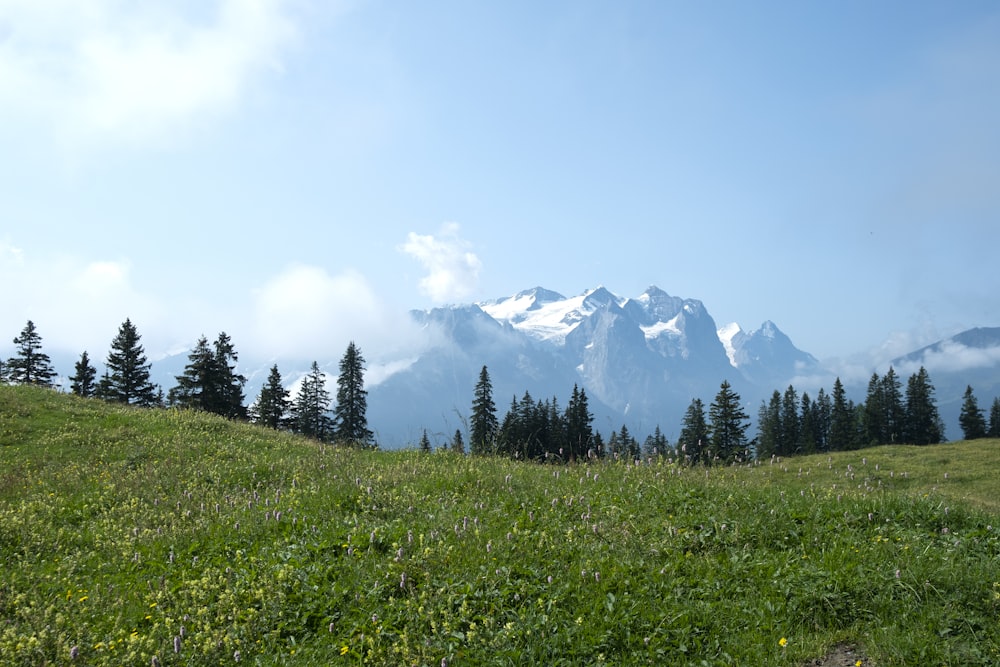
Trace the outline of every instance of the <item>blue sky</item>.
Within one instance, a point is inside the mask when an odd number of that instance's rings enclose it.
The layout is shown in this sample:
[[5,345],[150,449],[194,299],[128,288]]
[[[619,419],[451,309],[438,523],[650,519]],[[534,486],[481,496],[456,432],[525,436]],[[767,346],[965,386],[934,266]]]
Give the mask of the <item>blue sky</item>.
[[735,320],[748,330],[771,318],[801,348],[837,365],[876,363],[969,327],[1000,325],[1000,273],[1000,8],[992,2],[683,3],[679,2],[333,2],[305,0],[148,1],[0,0],[0,334],[10,339],[32,318],[48,347],[102,356],[122,320],[133,318],[152,356],[227,330],[239,350],[261,358],[338,358],[351,338],[372,358],[405,353],[405,310],[500,297],[537,285],[572,295],[601,284],[621,296],[636,296],[652,283],[677,296],[701,299],[720,326]]

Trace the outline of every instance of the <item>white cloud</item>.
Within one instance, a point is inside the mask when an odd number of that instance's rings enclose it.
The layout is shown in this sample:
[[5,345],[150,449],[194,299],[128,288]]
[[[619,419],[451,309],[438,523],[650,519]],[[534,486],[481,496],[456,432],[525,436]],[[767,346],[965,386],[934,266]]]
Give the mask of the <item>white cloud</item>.
[[354,340],[370,363],[387,357],[411,355],[415,344],[420,345],[417,329],[406,314],[389,312],[382,304],[365,277],[358,272],[349,270],[333,275],[319,267],[296,265],[272,278],[255,294],[250,344],[255,355],[265,358],[279,358],[302,361],[318,361],[321,366],[340,359],[350,341]]
[[938,372],[949,373],[996,366],[1000,363],[1000,347],[981,348],[977,347],[969,347],[953,341],[945,341],[939,347],[925,351],[919,360],[902,364],[896,371],[905,376],[917,372],[922,365],[930,373]]
[[456,222],[443,225],[437,236],[431,235],[422,235],[412,232],[408,234],[407,241],[398,248],[419,261],[427,273],[419,282],[421,291],[437,302],[463,299],[473,293],[477,285],[479,272],[482,265],[480,260],[471,250],[471,244],[459,237],[459,226]]
[[61,138],[74,143],[116,140],[153,140],[203,114],[225,111],[238,101],[253,78],[263,71],[279,69],[282,54],[297,33],[286,0],[219,0],[203,3],[156,1],[136,3],[117,0],[46,0],[0,0],[0,109],[0,113],[50,124]]

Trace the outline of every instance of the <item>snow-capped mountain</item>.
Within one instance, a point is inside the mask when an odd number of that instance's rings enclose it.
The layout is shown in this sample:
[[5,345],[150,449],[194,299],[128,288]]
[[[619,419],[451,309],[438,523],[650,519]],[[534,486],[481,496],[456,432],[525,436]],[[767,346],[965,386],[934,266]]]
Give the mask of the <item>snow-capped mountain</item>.
[[458,429],[464,431],[476,379],[482,366],[488,366],[500,415],[527,391],[535,400],[554,397],[564,406],[575,384],[586,389],[597,428],[606,433],[625,424],[636,434],[650,433],[658,424],[665,433],[677,433],[684,410],[695,397],[709,402],[725,379],[742,394],[751,413],[763,392],[757,390],[755,379],[778,377],[786,383],[804,363],[816,364],[812,356],[800,351],[771,323],[748,335],[737,328],[731,336],[724,337],[702,302],[673,296],[654,286],[635,298],[620,297],[601,286],[570,298],[540,287],[481,303],[411,313],[420,326],[436,328],[438,343],[404,371],[394,374],[369,391],[369,419],[380,428],[380,437],[388,444],[401,437],[404,443],[415,441],[424,428],[444,441]]
[[724,346],[731,365],[739,370],[743,376],[755,385],[781,387],[781,383],[790,380],[795,377],[815,373],[820,366],[818,360],[812,355],[797,349],[789,338],[769,320],[763,323],[760,328],[749,332],[744,331],[738,324],[732,323],[719,329],[718,335]]

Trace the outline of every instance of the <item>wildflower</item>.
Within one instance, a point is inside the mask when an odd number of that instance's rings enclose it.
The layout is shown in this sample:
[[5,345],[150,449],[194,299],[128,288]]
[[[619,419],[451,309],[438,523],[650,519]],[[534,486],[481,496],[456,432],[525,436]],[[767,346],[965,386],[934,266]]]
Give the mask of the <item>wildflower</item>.
[[233,655],[234,661],[239,662],[241,658],[241,653],[238,649],[236,650],[235,650]]
[[74,660],[78,658],[79,654],[79,647],[75,645],[70,649],[70,657]]
[[340,654],[341,656],[346,655],[349,651],[349,649],[347,645],[343,645],[340,650]]
[[181,650],[181,636],[175,636],[173,640],[173,646],[174,652],[179,654]]
[[779,646],[783,648],[787,645],[788,641],[785,637],[781,637],[778,642]]

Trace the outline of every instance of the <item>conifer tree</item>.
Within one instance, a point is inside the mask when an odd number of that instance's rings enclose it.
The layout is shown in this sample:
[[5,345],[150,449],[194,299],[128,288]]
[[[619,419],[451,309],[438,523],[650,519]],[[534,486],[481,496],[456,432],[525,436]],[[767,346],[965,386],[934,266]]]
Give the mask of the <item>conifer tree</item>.
[[678,456],[688,464],[708,463],[705,454],[708,447],[709,433],[703,402],[698,398],[694,398],[685,412],[678,441]]
[[656,456],[661,457],[667,456],[669,445],[667,439],[660,429],[659,425],[656,425],[653,433],[647,437],[644,443],[643,454],[650,457]]
[[832,403],[830,397],[822,387],[818,391],[816,400],[813,404],[813,414],[814,438],[817,451],[824,452],[829,451],[829,436],[831,423],[832,407]]
[[567,406],[564,418],[569,459],[575,459],[585,457],[592,446],[593,432],[592,427],[593,417],[589,410],[586,392],[574,384],[570,400]]
[[16,349],[16,354],[7,360],[4,373],[6,381],[15,384],[35,385],[49,387],[53,387],[53,379],[56,375],[48,355],[41,351],[41,343],[42,339],[32,321],[28,320],[26,325],[19,335],[13,339]]
[[782,456],[792,455],[800,451],[800,430],[799,401],[797,392],[791,384],[785,391],[782,399],[780,424],[781,430],[780,446],[778,454]]
[[456,430],[449,447],[451,451],[457,454],[464,455],[465,453],[465,447],[461,429],[456,429]]
[[740,396],[731,387],[728,381],[723,381],[719,391],[709,409],[709,432],[710,460],[718,459],[726,464],[747,458],[749,454],[747,444],[746,431],[749,426],[749,419],[740,404]]
[[419,442],[419,450],[425,453],[429,453],[433,450],[429,439],[428,434],[426,429],[424,429],[421,438]]
[[334,412],[334,426],[336,439],[360,447],[370,447],[373,440],[373,433],[367,428],[367,392],[364,388],[364,359],[355,343],[351,340],[340,363],[337,384],[336,406]]
[[893,367],[891,366],[882,380],[885,415],[885,430],[881,444],[896,444],[905,438],[906,425],[907,417],[900,380]]
[[967,385],[963,398],[963,402],[959,417],[959,422],[965,440],[971,440],[986,437],[987,430],[985,418],[983,412],[979,407],[971,385]]
[[213,382],[215,359],[206,338],[202,335],[198,340],[193,350],[189,353],[188,362],[182,375],[175,377],[177,385],[168,391],[168,402],[179,407],[204,410],[208,411],[213,402],[215,390]]
[[243,390],[247,380],[245,376],[236,372],[238,359],[238,355],[230,337],[225,332],[221,332],[214,343],[214,358],[212,382],[216,395],[209,411],[231,419],[242,419],[246,418],[245,396]]
[[144,406],[150,406],[158,404],[157,388],[150,382],[150,365],[140,343],[141,337],[130,319],[125,319],[113,341],[106,361],[107,371],[98,386],[98,395],[108,401]]
[[317,362],[313,361],[309,374],[303,378],[300,388],[291,404],[291,413],[293,430],[298,433],[322,441],[329,441],[334,435],[333,421],[329,415],[330,395],[326,387],[326,376],[320,369]]
[[91,365],[87,350],[81,354],[80,360],[76,362],[74,375],[70,377],[71,387],[71,392],[77,395],[85,397],[90,397],[94,395],[96,390],[96,369]]
[[842,451],[855,449],[857,445],[857,431],[854,408],[846,398],[846,392],[839,377],[836,377],[832,391],[828,447],[830,451]]
[[768,403],[762,402],[758,412],[758,435],[756,445],[756,457],[760,459],[769,458],[779,455],[784,451],[781,438],[781,416],[782,396],[778,390],[774,390]]
[[261,389],[257,399],[251,409],[251,418],[253,422],[275,429],[284,428],[287,423],[290,404],[288,390],[283,387],[281,375],[276,364],[271,367],[267,380]]
[[808,454],[815,453],[817,449],[817,426],[815,420],[815,407],[808,394],[809,393],[803,392],[801,398],[801,402],[799,422],[799,446],[796,453]]
[[484,365],[481,370],[478,381],[474,389],[471,418],[470,439],[470,453],[479,455],[488,453],[494,450],[498,434],[498,423],[493,395],[493,391],[487,367]]
[[944,439],[944,428],[934,398],[934,389],[928,373],[925,368],[921,367],[918,372],[910,376],[907,384],[905,410],[905,419],[901,435],[906,442],[917,445],[938,444]]
[[991,438],[1000,438],[1000,397],[995,397],[991,406],[990,412],[989,425],[987,432],[987,436]]
[[884,444],[888,427],[886,419],[885,386],[876,371],[869,380],[867,393],[862,412],[863,416],[863,431],[864,445],[869,446]]

